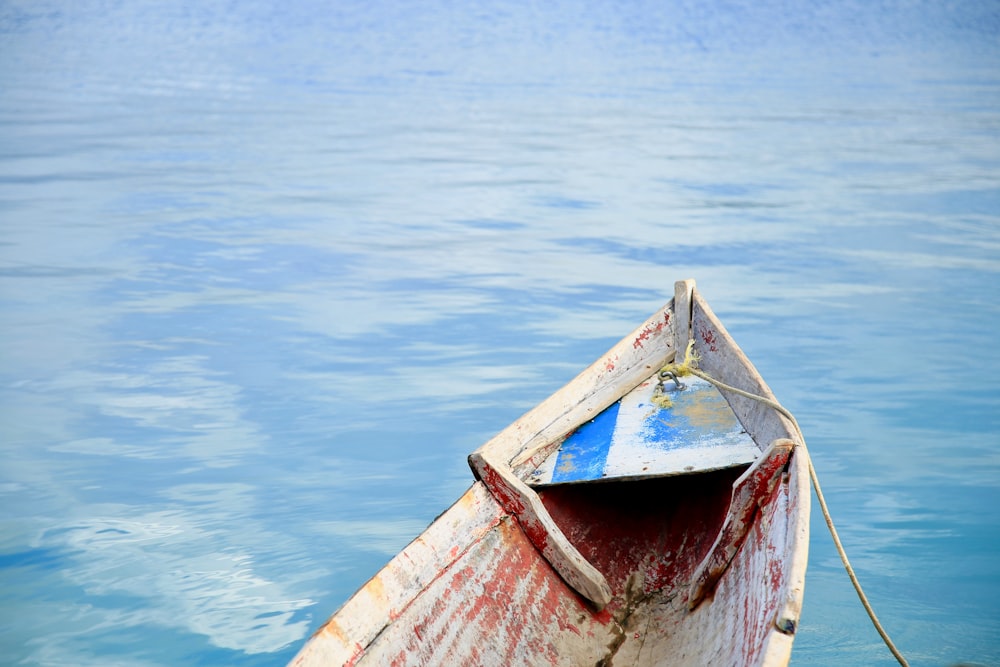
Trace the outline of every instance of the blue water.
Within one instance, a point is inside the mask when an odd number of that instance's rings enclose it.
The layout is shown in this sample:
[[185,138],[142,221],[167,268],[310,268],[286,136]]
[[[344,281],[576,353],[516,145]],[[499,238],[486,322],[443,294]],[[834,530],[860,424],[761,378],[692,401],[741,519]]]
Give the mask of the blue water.
[[[566,381],[670,297],[675,279],[691,277],[803,428],[852,561],[886,627],[913,665],[1000,664],[1000,5],[995,2],[475,2],[0,1],[0,656],[12,665],[274,665],[288,660],[311,631],[471,482],[464,455]],[[805,607],[792,663],[802,665],[893,665],[850,588],[818,513],[814,511]]]

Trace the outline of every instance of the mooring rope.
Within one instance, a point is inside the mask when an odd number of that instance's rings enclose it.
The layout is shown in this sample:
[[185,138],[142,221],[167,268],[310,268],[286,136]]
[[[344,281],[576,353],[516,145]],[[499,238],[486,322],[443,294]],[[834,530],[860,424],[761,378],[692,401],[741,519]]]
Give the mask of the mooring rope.
[[905,658],[897,648],[885,630],[865,594],[843,546],[826,502],[801,429],[793,414],[776,401],[732,386],[718,380],[697,368],[698,356],[693,350],[695,340],[689,340],[683,362],[665,365],[659,373],[673,373],[675,377],[694,375],[707,381],[719,388],[761,403],[775,410],[787,418],[793,426],[799,438],[798,445],[805,457],[810,477],[826,523],[834,542],[837,551],[860,600],[877,631],[892,654],[903,667],[909,667]]

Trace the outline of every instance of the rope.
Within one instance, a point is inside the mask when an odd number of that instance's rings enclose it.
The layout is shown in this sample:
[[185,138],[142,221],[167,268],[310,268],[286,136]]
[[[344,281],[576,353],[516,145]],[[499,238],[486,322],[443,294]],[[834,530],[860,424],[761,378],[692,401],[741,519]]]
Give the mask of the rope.
[[843,546],[821,489],[820,483],[807,448],[803,433],[797,421],[790,411],[774,400],[742,390],[717,380],[696,367],[699,357],[693,348],[695,340],[691,339],[688,344],[683,361],[679,364],[667,364],[659,373],[669,372],[679,377],[686,375],[694,375],[707,381],[719,388],[758,402],[770,407],[784,416],[791,422],[800,440],[799,444],[807,462],[809,474],[824,518],[838,553],[856,592],[870,619],[887,647],[902,667],[909,667],[908,662],[895,645],[883,627],[878,617],[865,594]]

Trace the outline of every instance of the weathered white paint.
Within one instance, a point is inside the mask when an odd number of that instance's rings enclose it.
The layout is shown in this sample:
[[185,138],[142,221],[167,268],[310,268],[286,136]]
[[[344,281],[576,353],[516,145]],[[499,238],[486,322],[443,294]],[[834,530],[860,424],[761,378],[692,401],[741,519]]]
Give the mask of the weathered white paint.
[[[677,344],[669,305],[568,385],[469,457],[480,481],[349,600],[305,645],[293,665],[579,665],[583,664],[646,665],[782,665],[788,662],[801,604],[808,544],[809,486],[805,457],[793,451],[783,474],[755,498],[759,508],[709,596],[692,610],[690,596],[698,565],[717,541],[735,477],[726,471],[640,482],[554,487],[539,496],[522,481],[568,432],[625,394],[672,357]],[[703,369],[726,382],[770,397],[769,390],[691,285],[692,331]],[[727,397],[750,436],[759,444],[793,436],[788,421],[758,403]],[[566,571],[584,567],[579,563],[559,565],[549,542],[568,544],[567,559],[577,556],[603,579],[611,599],[600,612],[576,591],[592,595]],[[610,499],[575,512],[573,503],[602,492]],[[649,484],[656,484],[657,506],[642,500]],[[595,520],[607,502],[617,502],[604,520]],[[630,525],[646,535],[630,540]]]
[[733,491],[728,512],[712,548],[696,569],[691,584],[688,603],[693,608],[700,604],[713,588],[743,544],[759,509],[769,499],[785,468],[795,444],[792,440],[781,439],[773,442],[751,467],[747,469],[733,485]]
[[692,301],[695,289],[695,282],[692,278],[675,282],[673,303],[674,319],[674,345],[678,355],[684,355],[688,342],[691,337]]
[[[788,494],[791,499],[787,508],[787,521],[786,542],[784,546],[784,570],[783,589],[780,594],[781,605],[776,615],[775,625],[781,632],[791,636],[797,628],[802,609],[808,558],[809,530],[809,522],[811,499],[810,479],[808,469],[808,454],[803,451],[803,455],[793,455],[789,465]],[[789,639],[787,651],[791,651],[791,643]]]
[[[700,358],[699,368],[713,377],[742,390],[773,400],[774,396],[751,362],[731,338],[726,330],[699,293],[695,290],[692,300],[692,335],[695,342],[695,349]],[[740,421],[761,449],[776,439],[797,437],[791,424],[786,418],[760,403],[747,398],[722,391]]]
[[600,610],[611,600],[612,592],[604,576],[580,554],[577,548],[566,537],[545,508],[538,495],[507,466],[491,460],[491,452],[478,451],[470,460],[483,481],[505,510],[516,516],[526,536],[567,583]]

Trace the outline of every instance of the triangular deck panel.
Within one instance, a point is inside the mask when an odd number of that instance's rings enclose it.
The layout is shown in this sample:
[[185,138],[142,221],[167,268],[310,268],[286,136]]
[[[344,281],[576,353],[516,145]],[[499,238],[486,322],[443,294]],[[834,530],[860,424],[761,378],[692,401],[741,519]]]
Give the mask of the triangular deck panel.
[[[713,385],[695,376],[684,377],[682,390],[671,380],[661,381],[655,374],[588,422],[569,434],[561,444],[525,481],[532,486],[621,479],[634,479],[666,476],[721,469],[749,464],[759,456],[760,450],[743,428],[725,399]],[[657,400],[658,395],[668,400]]]

